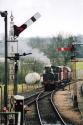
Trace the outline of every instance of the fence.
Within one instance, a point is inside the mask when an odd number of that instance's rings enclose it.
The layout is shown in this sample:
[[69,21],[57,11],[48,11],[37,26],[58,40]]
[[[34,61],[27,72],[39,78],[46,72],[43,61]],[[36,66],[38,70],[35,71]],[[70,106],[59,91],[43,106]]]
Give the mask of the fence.
[[[19,112],[0,112],[0,125],[21,125],[21,113]],[[17,119],[18,120],[15,119],[16,117]]]

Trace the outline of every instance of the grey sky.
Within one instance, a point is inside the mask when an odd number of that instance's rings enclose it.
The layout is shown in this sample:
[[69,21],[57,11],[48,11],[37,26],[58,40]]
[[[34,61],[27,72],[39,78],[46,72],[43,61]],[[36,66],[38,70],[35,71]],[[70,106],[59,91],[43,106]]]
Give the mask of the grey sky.
[[[70,34],[83,34],[83,0],[0,0],[0,10],[7,10],[8,12],[8,17],[10,17],[11,10],[12,11],[14,16],[14,20],[15,24],[19,26],[20,25],[23,23],[37,12],[38,12],[43,16],[31,26],[24,31],[20,36],[29,37],[34,36],[53,36],[59,33]],[[0,33],[3,33],[4,31],[4,23],[3,18],[0,17]],[[10,22],[9,18],[8,19]],[[8,24],[9,26],[9,21]]]

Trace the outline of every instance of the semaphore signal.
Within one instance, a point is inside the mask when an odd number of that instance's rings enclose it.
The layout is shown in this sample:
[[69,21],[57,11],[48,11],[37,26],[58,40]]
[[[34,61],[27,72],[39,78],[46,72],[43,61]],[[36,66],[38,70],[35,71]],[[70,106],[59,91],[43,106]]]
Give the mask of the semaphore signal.
[[71,47],[62,47],[56,48],[57,53],[58,52],[63,51],[68,51],[75,52],[76,49],[74,45],[72,43]]
[[71,47],[62,47],[60,48],[56,48],[56,50],[57,52],[62,51],[71,51]]
[[14,37],[18,37],[21,32],[22,32],[28,27],[41,17],[40,13],[38,12],[34,15],[28,20],[23,24],[22,25],[18,27],[19,26],[14,25]]

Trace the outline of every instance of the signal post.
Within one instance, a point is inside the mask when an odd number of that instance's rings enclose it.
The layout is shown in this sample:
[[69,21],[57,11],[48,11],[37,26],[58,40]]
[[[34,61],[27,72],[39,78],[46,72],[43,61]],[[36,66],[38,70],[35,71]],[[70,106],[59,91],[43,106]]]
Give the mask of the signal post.
[[[7,29],[7,11],[0,11],[0,14],[3,18],[4,16],[5,28],[5,70],[4,85],[4,105],[7,109],[8,98],[7,87],[8,74],[7,74],[8,72],[7,59],[10,59],[15,60],[16,64],[15,65],[15,72],[14,76],[15,74],[14,87],[14,94],[17,96],[14,96],[15,102],[15,112],[21,112],[21,120],[20,124],[23,125],[24,113],[24,108],[23,110],[24,102],[24,97],[21,97],[20,95],[20,97],[16,95],[17,93],[17,75],[18,67],[17,60],[19,60],[19,56],[25,56],[33,53],[27,53],[29,54],[23,53],[23,55],[19,55],[19,53],[15,53],[15,56],[11,57],[8,57],[8,46],[7,42],[8,44],[7,36],[8,38]],[[37,12],[36,14],[32,16],[32,17],[19,27],[15,25],[13,26],[14,32],[14,40],[19,36],[21,32],[25,30],[26,28],[32,24],[42,16]],[[5,125],[7,124],[7,115],[5,118]],[[17,117],[16,118],[17,120]]]
[[5,73],[4,78],[4,106],[7,107],[7,101],[8,97],[7,90],[7,76],[8,78],[7,70],[8,66],[7,65],[7,57],[8,51],[7,38],[8,37],[7,30],[7,11],[2,11],[4,12],[0,12],[1,16],[4,17],[5,27],[5,71],[4,75]]

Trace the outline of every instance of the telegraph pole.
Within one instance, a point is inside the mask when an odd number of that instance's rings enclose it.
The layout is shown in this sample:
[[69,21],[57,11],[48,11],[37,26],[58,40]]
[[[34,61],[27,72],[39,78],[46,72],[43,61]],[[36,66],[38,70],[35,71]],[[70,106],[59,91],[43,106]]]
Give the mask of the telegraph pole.
[[8,97],[7,92],[7,52],[8,54],[7,45],[7,11],[5,11],[6,15],[4,19],[5,23],[5,78],[4,85],[5,83],[4,90],[4,103],[7,108],[7,101]]
[[[8,68],[7,62],[8,54],[8,43],[7,45],[8,41],[8,40],[7,36],[8,38],[7,30],[7,11],[0,11],[1,18],[2,17],[4,17],[5,29],[5,71],[4,75],[5,73],[4,80],[4,106],[7,107],[7,101],[8,97],[7,88],[8,76],[8,72],[7,74],[8,70],[7,72]],[[32,17],[19,27],[15,25],[13,26],[14,30],[14,39],[16,39],[22,31],[23,31],[29,26],[32,24],[41,17],[40,13],[37,12],[37,13],[32,16]],[[17,92],[16,84],[17,78],[17,73],[18,69],[16,69],[15,74],[16,72],[15,76],[16,74],[15,78],[16,76],[15,80],[15,84],[14,82],[15,86],[15,95]],[[24,56],[29,54],[24,53],[23,55],[22,55],[17,54],[20,56]],[[18,64],[16,63],[15,68],[18,68]],[[14,56],[13,58],[15,58]],[[16,62],[17,60],[18,60],[17,58]]]
[[5,71],[4,84],[4,106],[7,107],[7,97],[8,99],[7,95],[8,97],[7,92],[7,52],[8,54],[7,49],[7,11],[2,11],[4,12],[0,11],[1,16],[4,17],[5,29]]
[[14,95],[17,95],[17,79],[18,67],[18,63],[16,59],[15,62],[15,66],[14,70],[15,68],[14,75]]

